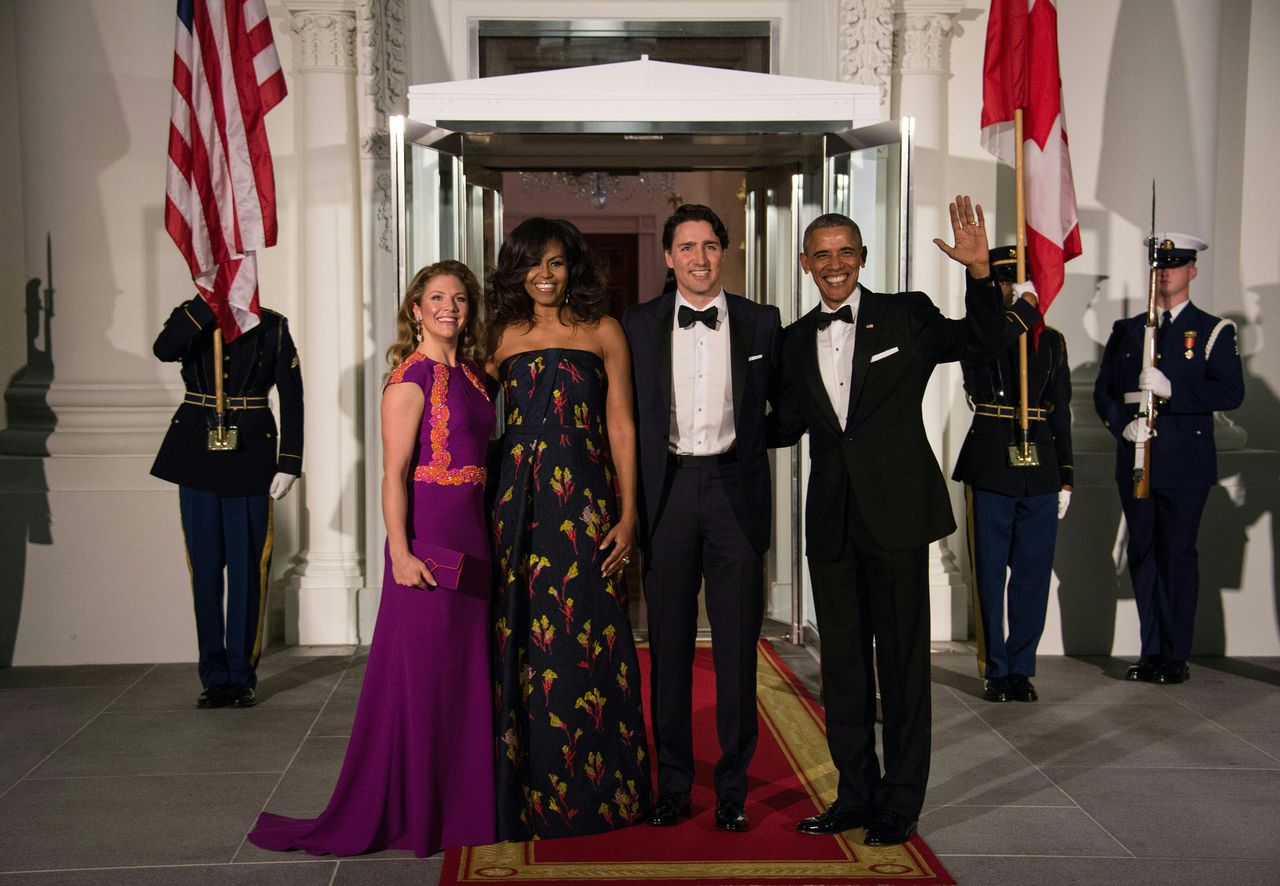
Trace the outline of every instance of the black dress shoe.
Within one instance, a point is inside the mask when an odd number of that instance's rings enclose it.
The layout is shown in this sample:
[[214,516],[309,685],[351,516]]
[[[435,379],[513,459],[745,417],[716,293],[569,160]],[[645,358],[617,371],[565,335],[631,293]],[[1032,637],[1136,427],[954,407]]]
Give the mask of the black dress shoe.
[[1161,665],[1151,681],[1160,684],[1180,684],[1190,680],[1190,671],[1185,661],[1170,660]]
[[1007,683],[1007,695],[1010,700],[1021,702],[1034,702],[1038,700],[1038,694],[1027,676],[1019,674],[1011,674]]
[[651,812],[647,822],[650,826],[667,827],[676,825],[681,818],[687,818],[691,813],[691,799],[688,793],[681,794],[666,794],[660,795]]
[[1153,681],[1160,667],[1160,662],[1147,657],[1142,657],[1138,662],[1128,668],[1125,674],[1125,679],[1131,681],[1149,682]]
[[740,804],[732,801],[718,803],[715,814],[715,826],[721,830],[733,832],[745,832],[749,826],[749,820]]
[[256,705],[257,701],[255,691],[252,686],[232,686],[228,691],[229,701],[229,705],[238,708],[247,708]]
[[866,846],[880,846],[899,845],[907,842],[917,831],[917,821],[906,821],[895,815],[881,817],[871,824],[867,831],[863,841]]
[[1008,701],[1008,678],[1004,677],[996,677],[985,681],[983,695],[983,699],[990,702],[1004,702]]
[[871,822],[871,816],[850,806],[842,804],[837,800],[822,813],[804,819],[797,823],[796,830],[802,833],[817,835],[830,835],[854,829],[867,827]]
[[214,685],[205,688],[198,698],[197,703],[198,707],[207,709],[224,707],[231,703],[231,698],[226,689],[221,686]]

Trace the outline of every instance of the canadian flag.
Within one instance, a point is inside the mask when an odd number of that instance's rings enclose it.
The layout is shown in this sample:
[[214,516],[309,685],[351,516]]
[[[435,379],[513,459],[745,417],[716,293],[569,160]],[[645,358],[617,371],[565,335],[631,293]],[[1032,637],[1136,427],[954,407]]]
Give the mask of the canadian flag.
[[1003,163],[1015,164],[1015,109],[1023,109],[1024,173],[1028,270],[1044,313],[1063,285],[1065,262],[1081,253],[1076,201],[1063,111],[1057,37],[1057,12],[1054,0],[992,0],[986,38],[981,122],[983,147]]

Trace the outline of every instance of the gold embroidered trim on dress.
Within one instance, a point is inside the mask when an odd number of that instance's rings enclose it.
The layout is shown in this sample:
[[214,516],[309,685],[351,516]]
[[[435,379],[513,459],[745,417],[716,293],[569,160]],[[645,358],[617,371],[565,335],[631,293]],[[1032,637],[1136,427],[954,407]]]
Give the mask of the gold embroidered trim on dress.
[[[460,485],[466,483],[482,485],[487,478],[487,469],[482,466],[468,466],[456,469],[450,468],[451,456],[447,448],[450,411],[446,402],[449,380],[449,366],[438,363],[433,367],[433,381],[430,394],[432,459],[430,464],[417,466],[414,473],[414,481],[437,483],[443,485]],[[467,376],[478,386],[478,382],[468,371]]]

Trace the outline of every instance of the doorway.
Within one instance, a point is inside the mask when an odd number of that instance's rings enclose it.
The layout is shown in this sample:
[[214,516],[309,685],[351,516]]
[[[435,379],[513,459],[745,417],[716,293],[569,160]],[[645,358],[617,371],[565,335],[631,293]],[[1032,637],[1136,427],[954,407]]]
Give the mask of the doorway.
[[[725,286],[756,301],[777,306],[785,325],[818,303],[816,291],[802,275],[796,259],[804,226],[822,212],[841,211],[860,221],[869,250],[868,286],[894,292],[909,285],[911,120],[878,122],[878,93],[871,87],[641,60],[632,62],[412,87],[409,118],[391,118],[392,168],[401,286],[422,263],[457,256],[481,274],[491,267],[502,232],[517,215],[546,214],[545,210],[508,212],[524,201],[513,181],[522,175],[549,173],[630,176],[669,174],[682,181],[704,180],[731,197],[700,200],[676,193],[681,202],[705,202],[722,215],[731,233],[731,253],[741,255],[741,277]],[[795,450],[773,452],[774,540],[769,559],[767,615],[792,625],[792,639],[798,641],[813,612],[802,556],[803,487],[807,468],[806,442]],[[589,223],[590,207],[565,216],[591,235],[616,235],[617,260],[625,267],[634,246],[637,300],[659,293],[661,278],[646,284],[644,275],[661,271],[660,226],[672,207],[668,204],[605,228]]]

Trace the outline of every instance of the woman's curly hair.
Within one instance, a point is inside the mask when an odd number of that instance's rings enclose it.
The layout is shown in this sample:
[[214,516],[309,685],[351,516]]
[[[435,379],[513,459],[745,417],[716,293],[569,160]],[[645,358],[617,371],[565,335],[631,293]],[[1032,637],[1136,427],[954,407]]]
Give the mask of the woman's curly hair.
[[417,326],[413,312],[415,306],[421,307],[421,300],[428,283],[435,277],[446,275],[455,277],[463,284],[468,296],[467,318],[460,335],[458,345],[458,356],[478,364],[483,363],[483,294],[479,282],[469,267],[460,261],[447,259],[423,267],[413,276],[396,317],[396,340],[387,353],[388,373],[405,360],[418,347]]
[[576,324],[593,324],[609,313],[610,305],[604,264],[591,250],[579,229],[567,220],[533,217],[519,224],[505,239],[500,249],[497,266],[490,275],[486,295],[487,317],[492,331],[496,333],[512,324],[534,325],[534,303],[525,290],[525,280],[530,269],[538,266],[547,247],[558,242],[563,249],[569,275],[560,314]]

